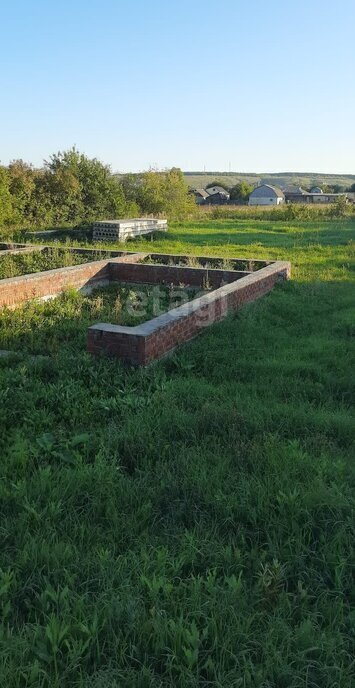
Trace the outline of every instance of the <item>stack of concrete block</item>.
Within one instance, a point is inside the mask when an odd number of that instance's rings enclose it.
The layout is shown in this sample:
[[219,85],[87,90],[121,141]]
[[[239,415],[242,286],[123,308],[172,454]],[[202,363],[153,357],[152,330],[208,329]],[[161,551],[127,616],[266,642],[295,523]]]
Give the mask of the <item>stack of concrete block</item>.
[[114,241],[125,241],[129,238],[133,238],[142,235],[157,231],[168,231],[167,220],[150,218],[135,218],[137,219],[115,220],[101,221],[93,223],[93,240],[105,242]]

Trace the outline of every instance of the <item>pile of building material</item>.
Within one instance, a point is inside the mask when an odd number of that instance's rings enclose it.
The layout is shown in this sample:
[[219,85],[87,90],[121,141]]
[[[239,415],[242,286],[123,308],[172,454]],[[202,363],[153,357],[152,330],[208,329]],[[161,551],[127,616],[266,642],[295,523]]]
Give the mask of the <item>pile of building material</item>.
[[133,238],[142,235],[157,231],[167,231],[168,227],[167,220],[150,218],[140,218],[136,219],[112,220],[95,222],[93,225],[93,240],[105,242],[112,241],[125,241],[129,238]]

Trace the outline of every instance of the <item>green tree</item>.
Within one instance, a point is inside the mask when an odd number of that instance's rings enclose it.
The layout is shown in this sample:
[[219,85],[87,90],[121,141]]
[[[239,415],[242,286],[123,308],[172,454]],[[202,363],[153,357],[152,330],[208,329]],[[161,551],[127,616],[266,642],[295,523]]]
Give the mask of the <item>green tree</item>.
[[136,173],[128,173],[123,175],[119,178],[119,182],[121,185],[127,202],[132,203],[137,203],[137,201],[141,192],[143,181],[143,175]]
[[14,223],[25,222],[30,220],[32,214],[33,196],[35,188],[35,172],[32,165],[26,163],[21,159],[11,161],[8,167],[9,187],[12,199],[13,211],[13,217],[12,219]]
[[121,184],[112,174],[109,166],[105,165],[95,158],[91,159],[73,148],[53,155],[45,164],[46,170],[53,177],[49,181],[50,192],[54,203],[61,204],[57,211],[62,219],[91,222],[96,219],[115,218],[125,214],[127,209],[125,198]]
[[331,217],[345,217],[348,213],[349,208],[348,207],[348,203],[345,195],[340,195],[330,207],[330,213]]
[[196,209],[195,202],[189,193],[188,186],[185,181],[182,171],[178,168],[173,168],[163,172],[150,170],[143,175],[142,179],[142,183],[138,188],[137,200],[143,212],[150,214],[159,214],[163,213],[170,217],[178,218],[182,218],[194,213]]
[[243,181],[238,183],[231,189],[230,194],[230,199],[236,201],[240,203],[244,203],[248,200],[249,196],[253,189],[247,182]]
[[82,201],[81,186],[78,178],[74,171],[69,168],[59,166],[54,171],[46,170],[43,178],[44,194],[49,196],[52,213],[52,221],[55,225],[61,222],[74,222],[80,220],[84,214],[84,209]]
[[13,210],[12,199],[11,194],[9,188],[9,176],[8,172],[6,168],[1,166],[0,169],[0,225],[6,224],[12,221],[13,214]]

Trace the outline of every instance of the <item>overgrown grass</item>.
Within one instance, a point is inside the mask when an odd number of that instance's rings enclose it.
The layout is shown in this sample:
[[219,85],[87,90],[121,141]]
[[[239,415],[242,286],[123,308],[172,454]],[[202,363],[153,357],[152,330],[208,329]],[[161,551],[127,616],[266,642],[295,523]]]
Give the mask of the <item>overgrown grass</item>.
[[355,206],[352,202],[347,204],[342,198],[331,204],[317,204],[313,205],[292,203],[275,206],[221,205],[199,206],[195,216],[200,218],[244,220],[242,219],[270,221],[275,222],[282,221],[282,222],[295,220],[306,221],[333,221],[339,218],[350,218],[355,216]]
[[107,322],[128,326],[135,326],[166,311],[190,300],[196,295],[196,289],[178,287],[138,285],[120,285],[113,283],[107,286],[97,287],[87,294],[69,288],[58,297],[45,301],[31,301],[14,310],[4,308],[0,313],[0,349],[35,354],[52,355],[67,350],[71,352],[81,352],[85,350],[87,328],[95,322]]
[[353,255],[354,223],[295,225],[220,221],[175,226],[166,237],[135,242],[134,248],[230,257],[288,258],[293,263],[293,280],[204,333],[173,356],[146,370],[125,369],[115,360],[97,359],[65,349],[49,359],[32,359],[25,355],[0,361],[1,403],[1,586],[0,684],[10,688],[97,688],[233,686],[260,688],[351,688],[354,684],[354,446],[354,300]]

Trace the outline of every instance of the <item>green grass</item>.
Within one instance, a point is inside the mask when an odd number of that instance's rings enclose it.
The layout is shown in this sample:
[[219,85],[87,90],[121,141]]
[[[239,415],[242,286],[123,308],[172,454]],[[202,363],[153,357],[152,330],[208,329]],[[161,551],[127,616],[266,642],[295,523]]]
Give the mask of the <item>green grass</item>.
[[196,295],[197,289],[173,287],[140,285],[119,285],[113,283],[107,286],[97,287],[88,295],[69,288],[58,297],[45,301],[31,301],[16,309],[3,309],[0,313],[0,350],[24,352],[34,355],[54,355],[65,350],[69,353],[80,353],[85,350],[87,328],[96,322],[106,322],[127,326],[135,326],[188,301]]
[[293,281],[277,286],[271,294],[212,327],[167,359],[145,370],[124,369],[116,360],[97,359],[65,349],[49,359],[33,359],[25,354],[0,362],[1,429],[0,685],[9,688],[157,688],[205,686],[267,688],[353,688],[355,675],[354,512],[354,253],[355,222],[294,225],[219,221],[174,226],[166,237],[129,244],[128,248],[209,255],[290,259],[293,266]]

